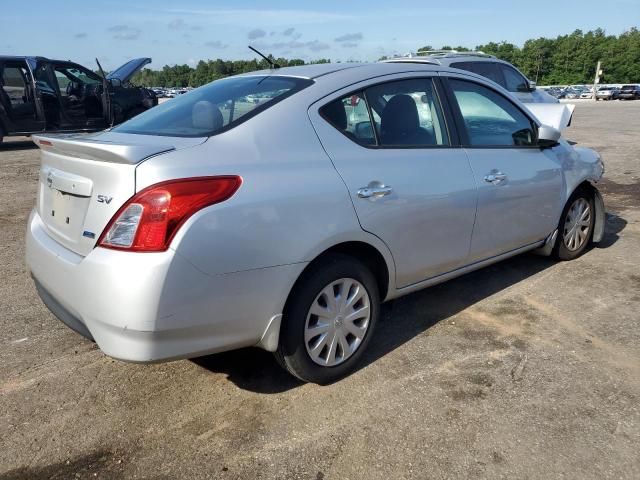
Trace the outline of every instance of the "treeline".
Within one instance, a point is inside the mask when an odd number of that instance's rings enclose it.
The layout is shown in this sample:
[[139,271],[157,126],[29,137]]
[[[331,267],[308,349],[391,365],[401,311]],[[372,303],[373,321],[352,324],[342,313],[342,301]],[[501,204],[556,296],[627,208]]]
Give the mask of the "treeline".
[[[497,43],[493,42],[483,45],[478,45],[475,49],[494,55],[513,64],[531,79],[543,85],[592,83],[594,79],[597,62],[601,60],[603,73],[600,83],[627,83],[640,82],[640,31],[635,27],[618,36],[608,35],[602,29],[586,32],[575,30],[572,34],[559,36],[554,39],[542,38],[527,40],[522,47],[506,42]],[[469,49],[463,47],[455,47],[456,50],[464,51]],[[426,51],[433,48],[425,46]],[[442,49],[451,49],[448,45]]]
[[[581,84],[593,82],[597,61],[602,61],[603,74],[601,83],[627,83],[640,82],[640,31],[634,27],[618,36],[608,35],[602,29],[586,32],[577,30],[568,35],[562,35],[555,38],[541,38],[527,40],[522,47],[506,42],[493,42],[483,45],[477,45],[475,49],[494,55],[515,65],[527,76],[541,85],[564,84]],[[269,64],[264,60],[217,60],[201,60],[195,68],[185,65],[164,66],[161,70],[143,69],[134,79],[135,83],[148,86],[177,87],[196,87],[223,77],[268,68]],[[269,57],[281,66],[292,66],[305,64],[304,60]],[[446,45],[441,49],[467,51],[471,49],[461,46],[453,47]],[[321,59],[310,63],[329,63],[330,59]],[[427,45],[419,50],[433,50],[433,46]]]
[[[144,69],[134,77],[133,82],[138,85],[166,87],[197,87],[218,79],[233,75],[269,68],[269,63],[265,60],[227,60],[218,59],[206,61],[200,60],[195,68],[185,65],[164,66],[161,70]],[[304,65],[304,59],[294,59],[274,58],[270,56],[269,58],[282,67]],[[329,63],[330,59],[321,59],[310,63]]]

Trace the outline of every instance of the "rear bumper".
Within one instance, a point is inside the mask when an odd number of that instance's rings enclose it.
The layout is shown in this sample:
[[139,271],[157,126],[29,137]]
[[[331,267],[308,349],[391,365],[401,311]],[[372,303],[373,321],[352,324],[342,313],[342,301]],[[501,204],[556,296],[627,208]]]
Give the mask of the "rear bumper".
[[281,312],[290,289],[305,265],[297,264],[213,276],[205,274],[172,250],[159,253],[135,253],[96,248],[85,257],[77,255],[51,238],[35,210],[29,218],[26,240],[26,261],[42,300],[57,317],[71,328],[95,341],[106,354],[118,359],[135,362],[150,362],[191,357],[258,344],[272,318]]

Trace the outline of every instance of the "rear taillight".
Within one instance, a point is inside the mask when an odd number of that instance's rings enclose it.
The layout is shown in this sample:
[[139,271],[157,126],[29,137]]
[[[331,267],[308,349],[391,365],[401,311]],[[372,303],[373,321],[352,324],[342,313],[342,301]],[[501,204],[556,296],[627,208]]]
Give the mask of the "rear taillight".
[[167,249],[173,237],[184,222],[197,211],[208,206],[225,201],[233,195],[241,185],[242,179],[238,176],[219,176],[215,177],[202,177],[174,180],[155,184],[140,191],[123,205],[108,224],[97,243],[102,247],[142,252],[152,252],[163,251]]

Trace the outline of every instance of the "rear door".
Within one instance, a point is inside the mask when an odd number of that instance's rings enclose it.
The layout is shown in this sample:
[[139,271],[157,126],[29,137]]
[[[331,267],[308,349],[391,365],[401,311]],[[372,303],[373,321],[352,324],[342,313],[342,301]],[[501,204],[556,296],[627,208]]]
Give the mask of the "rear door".
[[463,150],[455,147],[455,139],[450,137],[438,94],[438,82],[429,77],[401,75],[392,77],[383,83],[369,82],[332,95],[312,106],[309,114],[324,147],[347,186],[362,228],[382,239],[390,247],[396,266],[396,282],[398,287],[404,287],[464,265],[468,255],[476,208],[476,189],[467,157]]
[[0,65],[0,102],[10,123],[7,127],[14,132],[37,132],[44,129],[44,120],[37,115],[35,92],[30,70],[24,60],[9,60]]
[[460,135],[474,173],[478,191],[478,207],[471,248],[471,261],[478,261],[544,240],[557,226],[563,184],[561,166],[552,150],[537,148],[537,126],[520,107],[491,87],[468,77],[447,74],[447,80],[452,106]]

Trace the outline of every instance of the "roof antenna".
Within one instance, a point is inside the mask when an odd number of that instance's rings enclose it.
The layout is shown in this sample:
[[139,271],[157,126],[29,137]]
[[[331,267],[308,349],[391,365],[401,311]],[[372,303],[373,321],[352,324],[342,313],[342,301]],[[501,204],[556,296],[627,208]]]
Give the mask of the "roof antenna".
[[271,68],[275,69],[280,68],[280,65],[275,62],[271,59],[253,47],[249,45],[248,48],[256,53],[260,56],[266,61],[268,62],[271,67]]

